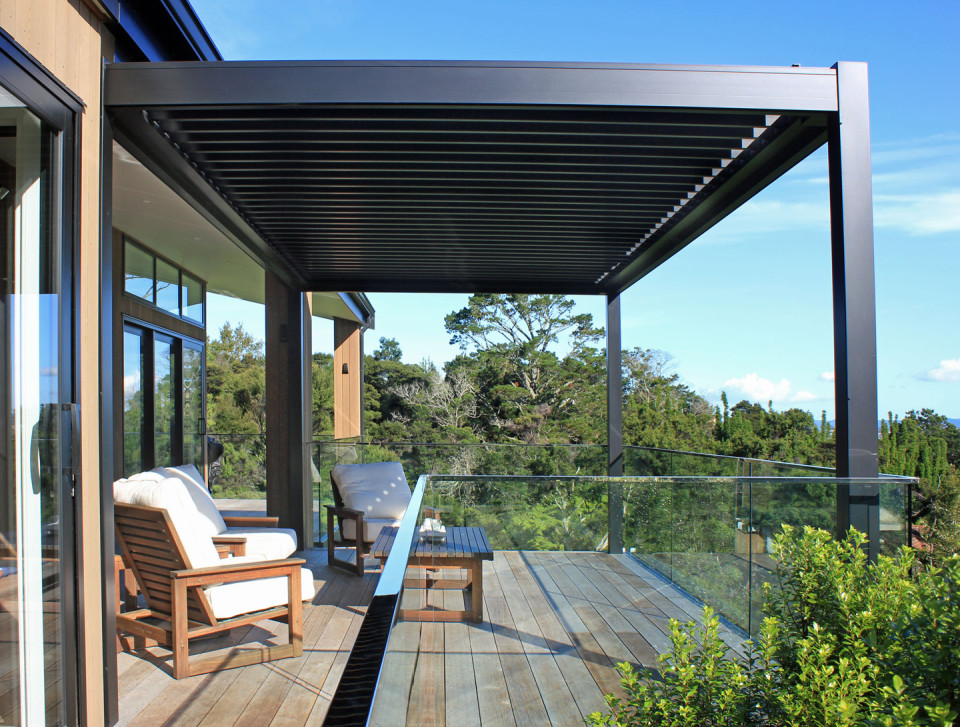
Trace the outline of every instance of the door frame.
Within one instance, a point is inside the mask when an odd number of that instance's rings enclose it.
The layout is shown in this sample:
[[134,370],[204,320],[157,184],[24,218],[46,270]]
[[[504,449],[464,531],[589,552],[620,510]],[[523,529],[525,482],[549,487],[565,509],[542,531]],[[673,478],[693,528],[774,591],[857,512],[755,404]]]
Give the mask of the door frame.
[[[201,419],[206,419],[206,341],[150,323],[129,315],[122,315],[121,340],[118,349],[118,358],[115,364],[118,370],[124,371],[124,350],[122,338],[128,331],[135,332],[144,340],[141,348],[146,362],[141,373],[143,390],[145,394],[149,382],[151,397],[144,396],[142,405],[144,424],[141,451],[144,471],[157,466],[155,450],[155,407],[154,388],[155,344],[157,336],[170,340],[177,367],[174,373],[174,405],[179,418],[171,434],[171,451],[180,454],[182,460],[186,429],[183,418],[184,385],[184,344],[198,347],[201,353],[201,391],[205,393],[201,398]],[[123,422],[123,399],[121,390],[118,400],[117,425],[121,433],[118,444],[122,454],[124,429]],[[131,474],[123,471],[124,465],[121,458],[119,475],[124,476]],[[146,433],[153,433],[153,441],[148,443]],[[203,471],[202,462],[197,468]]]
[[[58,394],[62,411],[59,430],[61,461],[60,494],[61,570],[61,615],[63,623],[63,688],[62,696],[67,724],[77,724],[87,692],[78,662],[78,654],[83,653],[84,643],[78,625],[83,622],[84,607],[82,581],[84,575],[77,567],[76,557],[83,524],[77,509],[80,499],[75,492],[82,484],[79,477],[80,453],[73,445],[79,441],[79,432],[73,432],[73,410],[64,404],[74,406],[79,397],[76,333],[79,327],[79,257],[77,250],[80,238],[78,217],[80,186],[80,117],[84,108],[84,103],[58,79],[32,57],[4,31],[0,28],[0,84],[23,102],[28,109],[56,132],[51,179],[54,194],[51,224],[55,240],[59,243],[59,293],[60,337]],[[101,604],[91,604],[98,611]]]

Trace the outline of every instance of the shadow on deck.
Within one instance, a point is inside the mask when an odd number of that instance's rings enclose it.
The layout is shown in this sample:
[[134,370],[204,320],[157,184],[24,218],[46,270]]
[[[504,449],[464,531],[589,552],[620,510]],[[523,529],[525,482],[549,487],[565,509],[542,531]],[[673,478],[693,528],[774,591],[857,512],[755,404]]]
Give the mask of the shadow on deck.
[[[615,664],[624,661],[655,667],[657,655],[668,649],[669,618],[698,619],[700,605],[632,558],[598,553],[517,552],[497,551],[493,561],[484,563],[484,623],[400,623],[393,632],[373,724],[459,725],[579,724],[586,713],[603,708],[603,692],[620,692]],[[315,549],[306,556],[316,579],[317,595],[304,610],[304,656],[175,681],[169,674],[169,652],[157,648],[118,656],[121,725],[290,725],[319,725],[323,721],[377,581],[372,560],[363,579],[326,566],[326,553]],[[286,626],[267,621],[203,643],[196,651],[285,638]],[[730,647],[739,649],[742,641],[735,633],[724,632]]]

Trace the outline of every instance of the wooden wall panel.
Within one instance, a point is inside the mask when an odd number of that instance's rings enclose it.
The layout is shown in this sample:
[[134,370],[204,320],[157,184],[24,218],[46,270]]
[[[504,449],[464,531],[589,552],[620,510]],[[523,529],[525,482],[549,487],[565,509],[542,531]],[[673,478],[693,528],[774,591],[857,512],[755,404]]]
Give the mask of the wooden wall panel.
[[78,209],[80,318],[77,339],[79,343],[75,364],[79,373],[79,401],[83,415],[81,464],[83,484],[78,508],[82,522],[82,534],[77,553],[78,568],[82,574],[81,652],[79,662],[87,699],[82,700],[81,722],[91,727],[103,725],[103,659],[101,541],[99,407],[100,397],[99,322],[100,284],[99,250],[100,244],[100,120],[102,60],[113,56],[113,39],[90,10],[78,0],[0,0],[0,25],[32,56],[55,75],[85,103],[85,110],[81,120],[80,188]]
[[361,403],[362,395],[361,327],[359,323],[334,317],[334,438],[362,437]]

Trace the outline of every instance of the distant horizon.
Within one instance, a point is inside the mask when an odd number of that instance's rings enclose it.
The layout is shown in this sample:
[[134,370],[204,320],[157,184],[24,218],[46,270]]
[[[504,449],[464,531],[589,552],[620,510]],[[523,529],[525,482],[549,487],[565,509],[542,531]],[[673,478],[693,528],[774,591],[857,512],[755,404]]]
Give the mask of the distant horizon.
[[[263,305],[227,299],[223,296],[211,295],[208,299],[207,313],[208,319],[207,340],[217,337],[223,324],[229,324],[233,328],[240,326],[250,335],[262,343],[264,339]],[[396,339],[401,349],[403,364],[418,365],[428,360],[440,370],[461,352],[457,346],[449,345],[450,355],[441,361],[430,356],[412,357],[398,336],[373,329],[364,333],[364,353],[371,356],[379,347],[380,337]],[[326,342],[332,342],[333,326],[330,320],[314,318],[312,352],[333,355],[332,344],[327,347]],[[953,418],[946,412],[928,404],[917,404],[898,411],[889,407],[878,406],[878,424],[887,418],[888,411],[902,419],[910,410],[919,411],[925,408],[932,409],[938,414],[946,416],[949,422],[960,428],[960,417]],[[811,413],[819,427],[822,412],[827,411],[829,425],[834,426],[833,406],[815,408],[803,406],[802,402],[789,402],[784,406],[774,406],[777,411],[795,408]],[[723,389],[705,394],[690,383],[684,376],[675,361],[674,371],[686,385],[713,405],[719,405]],[[727,391],[729,402],[731,406],[743,400],[767,408],[769,398],[762,400],[743,395],[731,396],[732,389]],[[243,319],[232,320],[224,316],[224,311],[236,312],[238,308],[245,314]],[[605,321],[597,321],[594,315],[594,322],[605,328]],[[456,296],[466,301],[468,295]],[[426,337],[437,338],[428,331]],[[627,350],[634,347],[624,345],[622,349]],[[215,326],[211,322],[214,317],[217,322]],[[383,294],[370,294],[372,298]],[[224,305],[225,300],[234,301]],[[251,316],[251,312],[260,314]],[[444,332],[443,339],[448,338]]]

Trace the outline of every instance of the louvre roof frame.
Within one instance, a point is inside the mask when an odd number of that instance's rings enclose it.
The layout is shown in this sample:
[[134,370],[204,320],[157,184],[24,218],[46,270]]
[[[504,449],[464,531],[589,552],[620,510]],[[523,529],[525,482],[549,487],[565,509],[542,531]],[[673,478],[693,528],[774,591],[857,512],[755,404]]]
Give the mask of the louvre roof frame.
[[113,64],[106,67],[105,102],[118,141],[266,267],[299,289],[349,289],[371,291],[621,293],[826,141],[828,121],[838,109],[836,69],[677,66],[573,63],[358,62],[246,62]]

